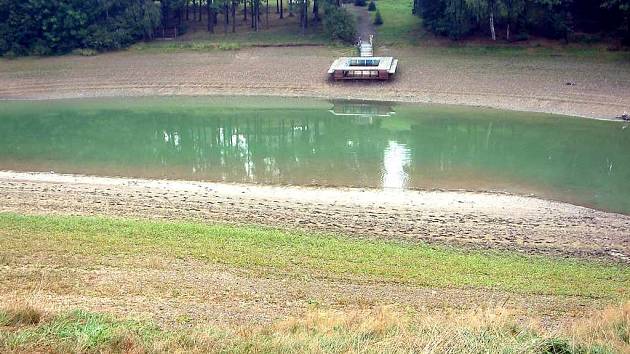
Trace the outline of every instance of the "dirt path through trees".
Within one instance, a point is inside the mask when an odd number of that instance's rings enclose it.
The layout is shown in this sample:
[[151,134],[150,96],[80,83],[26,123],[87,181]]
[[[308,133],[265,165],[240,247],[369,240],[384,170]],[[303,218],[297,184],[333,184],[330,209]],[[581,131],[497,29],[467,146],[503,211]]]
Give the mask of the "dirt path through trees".
[[357,20],[357,31],[359,36],[361,40],[365,41],[369,41],[371,35],[376,37],[376,31],[374,26],[371,20],[370,14],[367,9],[367,6],[362,7],[351,4],[345,4],[344,6],[348,11],[354,15]]

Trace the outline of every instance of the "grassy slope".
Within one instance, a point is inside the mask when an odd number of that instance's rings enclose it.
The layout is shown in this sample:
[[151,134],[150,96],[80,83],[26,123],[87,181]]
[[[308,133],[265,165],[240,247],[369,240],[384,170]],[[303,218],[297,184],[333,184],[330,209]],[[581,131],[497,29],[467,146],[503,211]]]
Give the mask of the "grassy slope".
[[[380,11],[384,22],[383,25],[377,26],[378,44],[395,45],[416,44],[424,33],[421,24],[421,19],[412,14],[412,1],[400,0],[376,0],[377,7]],[[374,20],[375,12],[371,12],[372,21]]]
[[231,33],[225,34],[210,34],[203,32],[196,32],[183,39],[171,41],[155,41],[138,43],[130,47],[130,51],[155,52],[187,51],[226,50],[236,50],[244,47],[263,46],[326,45],[330,42],[317,30],[312,30],[305,34],[301,34],[297,28],[292,28],[285,26],[278,28],[272,28],[258,32]]
[[42,249],[51,254],[72,254],[77,256],[104,255],[140,255],[147,254],[181,257],[251,269],[270,271],[276,270],[299,276],[324,276],[329,278],[360,277],[371,280],[402,283],[432,287],[460,287],[491,288],[521,293],[583,296],[611,299],[624,299],[627,295],[630,269],[620,266],[486,252],[469,252],[418,245],[406,245],[389,242],[363,241],[334,236],[281,231],[257,227],[242,227],[112,219],[106,218],[22,216],[0,213],[0,258],[9,259],[20,254],[41,252]]
[[[256,227],[238,227],[189,223],[58,216],[28,216],[0,213],[0,267],[11,267],[13,261],[31,255],[97,266],[105,259],[116,260],[114,267],[127,267],[125,260],[147,257],[184,258],[264,272],[281,273],[297,277],[354,278],[440,287],[490,287],[515,292],[602,297],[613,303],[627,299],[629,271],[627,267],[574,261],[520,256],[507,253],[471,252],[417,245],[355,240],[338,236],[285,231]],[[394,307],[378,307],[373,309],[336,311],[314,308],[302,317],[285,319],[270,325],[220,328],[202,326],[162,329],[151,322],[115,318],[107,315],[79,310],[54,314],[44,313],[26,303],[12,303],[7,299],[0,310],[0,352],[366,352],[544,352],[561,349],[603,353],[622,352],[628,348],[627,330],[630,322],[630,304],[611,308],[573,327],[550,332],[503,309],[495,309],[437,314]]]

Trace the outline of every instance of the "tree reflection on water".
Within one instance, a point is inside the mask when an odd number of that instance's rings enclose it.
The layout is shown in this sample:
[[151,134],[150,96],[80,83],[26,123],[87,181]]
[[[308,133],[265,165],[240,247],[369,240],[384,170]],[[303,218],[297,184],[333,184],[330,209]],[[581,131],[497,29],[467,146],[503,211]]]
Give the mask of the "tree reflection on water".
[[359,102],[336,102],[318,107],[285,106],[281,108],[231,105],[218,107],[211,104],[152,105],[139,100],[127,105],[112,104],[104,100],[89,106],[60,102],[48,104],[9,102],[0,114],[0,169],[60,172],[157,178],[281,184],[433,189],[502,190],[517,193],[525,193],[630,213],[630,131],[618,123],[486,110],[463,109]]

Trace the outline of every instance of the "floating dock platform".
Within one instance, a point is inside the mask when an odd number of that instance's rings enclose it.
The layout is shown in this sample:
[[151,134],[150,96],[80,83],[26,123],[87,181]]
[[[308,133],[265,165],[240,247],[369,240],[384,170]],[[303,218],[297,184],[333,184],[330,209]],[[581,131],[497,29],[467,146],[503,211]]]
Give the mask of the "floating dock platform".
[[354,80],[358,79],[379,80],[389,80],[396,72],[398,60],[391,57],[373,57],[373,36],[370,36],[369,42],[364,42],[359,39],[357,46],[360,56],[358,57],[342,57],[335,60],[328,71],[328,74],[335,80]]
[[396,72],[398,60],[391,57],[342,57],[335,60],[328,71],[328,74],[335,80],[353,80],[360,79],[383,80],[389,80]]

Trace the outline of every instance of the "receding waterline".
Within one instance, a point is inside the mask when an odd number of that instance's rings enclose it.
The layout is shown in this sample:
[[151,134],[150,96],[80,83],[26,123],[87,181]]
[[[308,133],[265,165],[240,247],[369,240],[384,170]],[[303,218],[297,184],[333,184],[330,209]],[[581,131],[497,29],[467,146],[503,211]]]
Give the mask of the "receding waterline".
[[416,189],[458,189],[526,194],[622,213],[630,214],[630,129],[620,122],[573,119],[552,115],[447,106],[431,106],[353,101],[335,101],[258,97],[218,97],[213,98],[169,97],[125,99],[121,98],[49,101],[0,101],[0,170],[48,171],[94,175],[276,184]]

